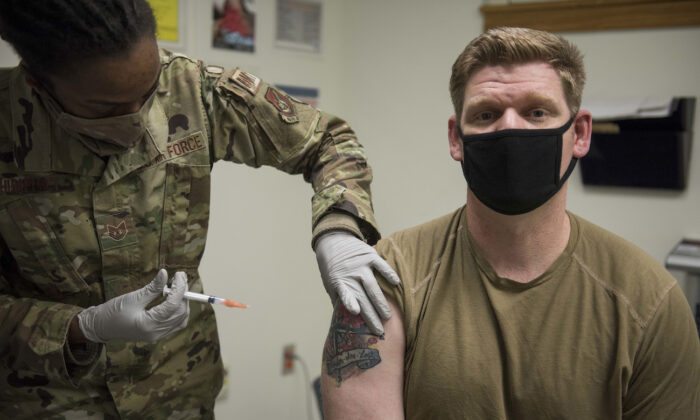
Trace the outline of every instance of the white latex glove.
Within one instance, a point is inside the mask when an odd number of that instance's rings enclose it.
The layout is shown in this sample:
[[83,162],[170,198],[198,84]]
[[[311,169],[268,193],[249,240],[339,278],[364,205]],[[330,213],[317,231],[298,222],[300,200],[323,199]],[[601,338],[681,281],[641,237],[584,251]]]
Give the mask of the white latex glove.
[[172,284],[172,291],[162,303],[147,310],[145,308],[151,301],[160,296],[167,281],[167,270],[161,269],[150,283],[142,288],[114,298],[100,305],[90,307],[78,314],[79,325],[85,337],[90,341],[103,343],[115,339],[155,342],[170,334],[183,328],[187,325],[189,314],[188,300],[182,298],[187,289],[187,275],[183,272],[176,272]]
[[384,332],[380,317],[385,320],[391,318],[391,310],[374,276],[372,269],[376,269],[388,282],[395,285],[399,283],[398,275],[394,271],[377,253],[375,249],[348,232],[342,231],[332,231],[323,234],[317,239],[315,249],[317,260],[325,288],[334,304],[338,298],[349,312],[361,315],[369,327],[371,332],[381,336]]

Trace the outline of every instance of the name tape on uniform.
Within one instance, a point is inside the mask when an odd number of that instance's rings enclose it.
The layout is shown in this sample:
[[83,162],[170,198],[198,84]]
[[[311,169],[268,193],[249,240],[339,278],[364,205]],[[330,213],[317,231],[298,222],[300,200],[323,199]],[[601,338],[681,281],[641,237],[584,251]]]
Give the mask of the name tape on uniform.
[[165,152],[155,157],[156,158],[142,167],[147,168],[165,161],[167,161],[184,156],[193,152],[208,148],[201,131],[189,135],[183,138],[171,142],[167,144]]
[[182,139],[176,140],[168,144],[166,148],[166,157],[168,160],[188,154],[206,147],[202,140],[202,135],[200,131]]

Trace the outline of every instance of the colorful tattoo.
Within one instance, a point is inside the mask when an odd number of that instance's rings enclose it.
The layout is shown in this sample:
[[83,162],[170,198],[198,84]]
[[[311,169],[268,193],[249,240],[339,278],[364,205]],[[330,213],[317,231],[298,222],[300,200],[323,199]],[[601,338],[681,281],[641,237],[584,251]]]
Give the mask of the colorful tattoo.
[[333,317],[324,349],[323,356],[323,361],[326,373],[335,380],[338,387],[341,385],[342,381],[359,374],[375,366],[382,361],[377,348],[378,339],[384,339],[372,334],[361,316],[351,314],[342,304],[338,303],[335,308]]

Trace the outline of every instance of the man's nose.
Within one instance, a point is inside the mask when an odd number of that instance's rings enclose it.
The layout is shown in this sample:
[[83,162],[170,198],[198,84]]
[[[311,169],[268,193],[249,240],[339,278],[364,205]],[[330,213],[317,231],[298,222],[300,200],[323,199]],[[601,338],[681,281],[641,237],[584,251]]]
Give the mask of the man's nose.
[[497,131],[509,129],[520,129],[527,128],[527,122],[516,110],[512,109],[506,109],[498,120],[495,129]]

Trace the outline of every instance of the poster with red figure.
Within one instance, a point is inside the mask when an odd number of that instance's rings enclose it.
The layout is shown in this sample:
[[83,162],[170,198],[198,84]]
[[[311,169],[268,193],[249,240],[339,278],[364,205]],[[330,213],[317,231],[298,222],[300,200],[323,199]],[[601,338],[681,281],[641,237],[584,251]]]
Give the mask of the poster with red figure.
[[212,45],[216,48],[222,48],[248,52],[255,52],[255,0],[215,0],[213,4],[213,26]]

